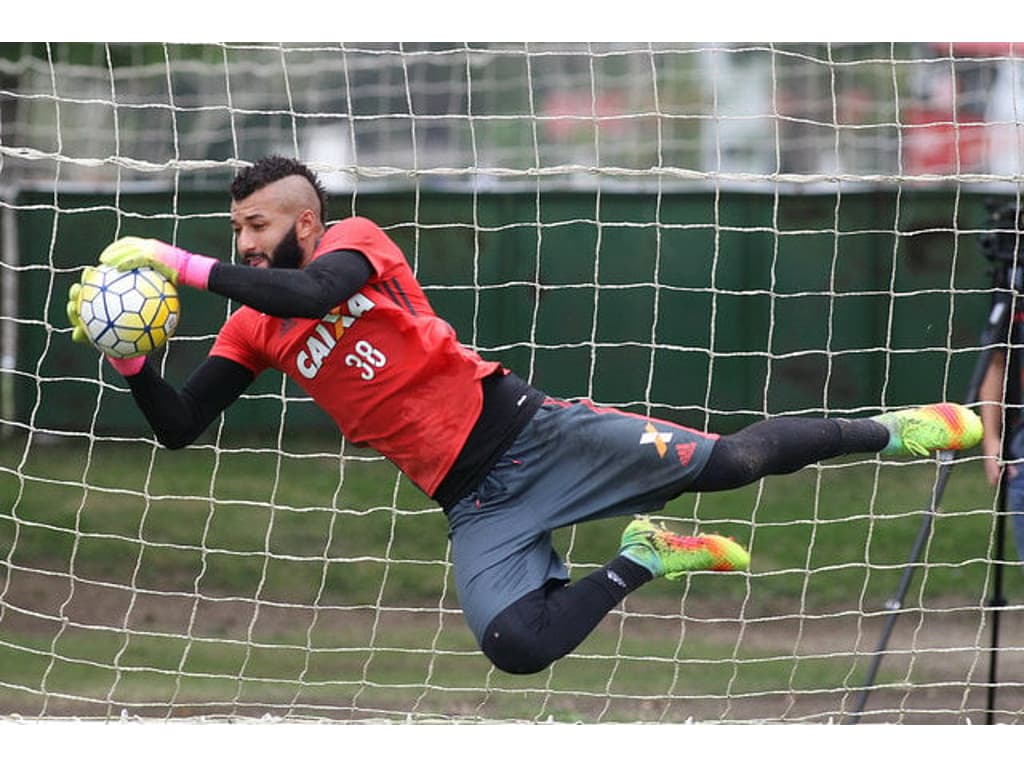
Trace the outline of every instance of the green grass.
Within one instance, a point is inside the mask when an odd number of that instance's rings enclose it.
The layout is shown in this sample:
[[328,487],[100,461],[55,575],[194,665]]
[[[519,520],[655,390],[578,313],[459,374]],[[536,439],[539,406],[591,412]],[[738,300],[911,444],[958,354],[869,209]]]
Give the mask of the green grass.
[[792,660],[751,656],[728,657],[716,643],[687,643],[681,675],[674,667],[673,654],[680,650],[662,640],[635,638],[611,648],[608,638],[597,635],[582,655],[569,657],[539,676],[517,677],[491,671],[485,660],[467,645],[456,648],[444,644],[431,655],[413,651],[422,636],[415,626],[389,635],[393,649],[369,651],[364,648],[303,651],[288,647],[286,637],[276,638],[285,647],[254,649],[207,640],[132,636],[130,640],[113,632],[68,632],[54,644],[51,638],[19,635],[5,637],[1,654],[5,687],[32,689],[34,693],[9,692],[5,712],[57,714],[76,711],[117,716],[122,708],[144,717],[165,717],[214,713],[334,716],[359,711],[362,717],[398,715],[417,704],[420,712],[502,719],[542,718],[560,712],[567,718],[585,717],[609,706],[631,720],[645,701],[681,708],[687,700],[721,696],[724,691],[738,697],[776,688],[780,680],[793,679],[789,686],[795,692],[833,686],[851,672],[849,659],[803,661],[794,679]]
[[[844,654],[800,657],[738,642],[734,629],[757,617],[879,611],[896,588],[930,502],[937,466],[934,462],[837,461],[728,493],[681,497],[661,513],[678,530],[718,530],[752,546],[752,574],[697,574],[680,583],[654,582],[629,599],[625,615],[615,614],[574,654],[540,675],[522,678],[496,673],[477,650],[457,611],[448,563],[445,520],[432,504],[380,458],[331,445],[291,440],[274,453],[261,445],[168,452],[135,442],[39,439],[0,443],[0,571],[9,581],[0,622],[0,711],[117,715],[122,708],[153,716],[283,713],[333,717],[389,717],[405,712],[503,718],[682,719],[704,696],[756,697],[763,691],[816,691],[861,679],[863,659]],[[924,605],[981,605],[987,597],[994,534],[993,491],[985,483],[978,458],[968,456],[955,466],[907,602]],[[623,521],[610,519],[559,532],[555,540],[578,576],[613,556]],[[1020,591],[1020,568],[1006,569],[1006,591]],[[680,611],[712,622],[707,627],[671,618]]]

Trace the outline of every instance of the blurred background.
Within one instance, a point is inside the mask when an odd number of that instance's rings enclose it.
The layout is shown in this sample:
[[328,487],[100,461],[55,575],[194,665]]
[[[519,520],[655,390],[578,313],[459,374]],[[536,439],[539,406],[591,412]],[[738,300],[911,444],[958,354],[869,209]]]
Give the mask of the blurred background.
[[553,44],[433,43],[190,45],[170,44],[0,43],[0,132],[5,183],[54,180],[86,183],[151,179],[187,170],[190,183],[225,175],[231,168],[209,167],[275,152],[298,154],[333,171],[332,183],[342,188],[356,180],[397,183],[415,179],[482,185],[542,177],[565,183],[593,183],[593,173],[629,182],[650,178],[765,180],[783,175],[874,180],[951,174],[1013,177],[1020,173],[1024,72],[1013,43],[716,44],[622,43]]
[[[853,411],[959,397],[966,387],[987,309],[990,267],[977,248],[992,203],[1017,199],[1024,153],[1024,71],[1014,43],[717,44],[597,43],[148,44],[0,43],[0,199],[5,207],[6,321],[0,348],[54,380],[40,389],[31,377],[13,376],[0,400],[4,414],[21,422],[42,403],[36,419],[71,426],[80,379],[59,376],[58,371],[88,373],[68,345],[50,346],[50,330],[63,322],[58,297],[77,269],[120,233],[154,236],[228,259],[233,248],[226,220],[228,182],[240,166],[268,153],[295,154],[319,171],[332,193],[331,219],[359,213],[377,220],[405,250],[440,313],[451,320],[467,343],[520,371],[551,392],[649,410],[707,428],[730,430],[763,413]],[[179,337],[205,340],[223,317],[223,304],[190,296]],[[179,343],[170,371],[183,376],[206,347]],[[136,414],[105,408],[99,424],[123,429]],[[276,416],[245,419],[275,429]]]

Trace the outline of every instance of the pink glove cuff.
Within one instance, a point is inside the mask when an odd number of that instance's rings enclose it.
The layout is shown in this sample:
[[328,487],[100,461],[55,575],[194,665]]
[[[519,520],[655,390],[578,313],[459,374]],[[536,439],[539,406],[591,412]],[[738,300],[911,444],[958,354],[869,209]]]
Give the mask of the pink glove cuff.
[[145,356],[139,356],[128,358],[115,358],[107,355],[107,359],[113,368],[125,377],[138,374],[144,366],[146,360]]
[[174,246],[166,246],[166,250],[161,250],[159,258],[178,272],[178,284],[202,290],[207,290],[210,273],[217,260],[213,258],[194,254]]

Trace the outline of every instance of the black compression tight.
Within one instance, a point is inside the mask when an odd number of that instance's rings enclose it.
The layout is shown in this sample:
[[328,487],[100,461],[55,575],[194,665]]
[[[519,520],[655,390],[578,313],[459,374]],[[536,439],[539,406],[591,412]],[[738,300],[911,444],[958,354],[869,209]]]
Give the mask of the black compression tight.
[[496,667],[511,674],[532,674],[543,670],[553,662],[574,650],[609,612],[631,592],[653,578],[645,568],[619,555],[610,563],[572,584],[554,580],[526,595],[507,607],[488,625],[481,642],[482,651]]
[[[571,585],[552,582],[524,596],[500,613],[488,626],[481,644],[483,652],[501,670],[515,674],[537,673],[576,648],[608,613],[631,592],[653,578],[645,569],[620,555],[603,567]],[[719,439],[704,469],[689,490],[696,491],[717,491],[741,487],[768,475],[788,474],[817,461],[852,453],[881,451],[889,441],[888,429],[869,418],[856,420],[780,417],[763,421]]]
[[872,419],[826,419],[802,417],[778,417],[756,423],[737,432],[720,438],[714,448],[706,466],[688,490],[696,492],[728,490],[741,487],[769,475],[789,474],[815,462],[851,453],[878,452],[888,444],[889,436],[887,428]]

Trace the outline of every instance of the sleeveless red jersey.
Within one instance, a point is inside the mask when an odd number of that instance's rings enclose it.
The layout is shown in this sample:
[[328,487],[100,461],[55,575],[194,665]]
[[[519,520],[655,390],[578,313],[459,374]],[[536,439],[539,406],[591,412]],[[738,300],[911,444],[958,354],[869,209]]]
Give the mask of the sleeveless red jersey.
[[400,249],[374,222],[355,216],[329,227],[312,257],[338,250],[353,250],[364,254],[376,271],[363,288],[320,320],[272,317],[245,306],[233,313],[220,331],[210,354],[228,358],[252,370],[255,376],[269,368],[280,370],[296,382],[336,423],[350,441],[367,444],[392,461],[430,497],[453,464],[482,410],[482,390],[478,381],[500,367],[461,345],[450,325],[435,314]]

